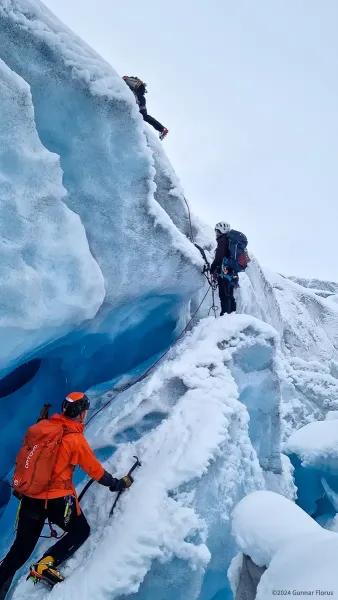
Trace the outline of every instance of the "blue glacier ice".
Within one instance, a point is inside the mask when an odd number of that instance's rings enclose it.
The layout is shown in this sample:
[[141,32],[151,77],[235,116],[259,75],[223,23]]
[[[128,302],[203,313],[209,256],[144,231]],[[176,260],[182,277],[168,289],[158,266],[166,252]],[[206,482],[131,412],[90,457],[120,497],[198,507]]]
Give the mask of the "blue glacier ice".
[[[237,292],[238,314],[216,319],[212,317],[210,291],[191,324],[190,320],[209,288],[201,272],[203,261],[191,238],[213,255],[213,233],[189,209],[180,183],[160,143],[138,113],[133,96],[114,69],[53,16],[39,0],[0,0],[0,88],[2,112],[0,143],[0,183],[1,189],[0,260],[0,478],[9,480],[24,430],[37,419],[42,404],[48,400],[56,411],[68,391],[81,388],[91,397],[92,411],[110,402],[89,424],[85,434],[107,469],[119,477],[129,469],[136,453],[143,461],[131,490],[124,495],[113,519],[107,518],[113,499],[107,490],[94,484],[82,501],[93,531],[89,540],[63,568],[68,580],[50,593],[57,598],[167,600],[227,600],[233,597],[226,572],[239,547],[231,533],[231,516],[235,505],[247,494],[264,489],[311,503],[326,495],[334,519],[336,508],[333,483],[329,478],[300,482],[298,466],[285,445],[293,432],[338,410],[338,285],[333,283],[289,278],[262,269],[254,256]],[[0,555],[9,548],[17,502],[4,482],[0,486]],[[14,581],[13,598],[44,598],[45,590],[24,581],[25,568]],[[125,391],[123,386],[136,380],[172,345],[187,325],[187,332],[148,376]],[[80,491],[87,478],[80,470],[74,477]],[[48,541],[40,541],[34,556],[48,546]]]
[[[16,405],[24,403],[16,438],[6,426],[2,435],[8,435],[5,463],[0,462],[0,472],[5,472],[12,463],[21,433],[42,401],[36,393],[36,385],[56,406],[69,388],[86,388],[122,374],[166,347],[178,323],[184,318],[191,298],[204,283],[199,276],[201,257],[174,224],[170,216],[154,198],[154,157],[148,146],[131,95],[112,69],[62,27],[54,29],[33,18],[29,3],[4,3],[0,4],[1,35],[0,49],[3,85],[3,141],[1,168],[3,209],[1,246],[3,257],[1,268],[2,306],[0,353],[3,374],[31,358],[43,359],[38,377],[30,382],[24,392],[17,390],[15,398]],[[173,185],[161,193],[186,212],[184,202]],[[81,61],[93,70],[92,95],[88,88],[87,74],[81,68]],[[49,22],[49,14],[35,3],[34,9]]]
[[311,422],[297,430],[290,436],[284,449],[289,456],[294,468],[294,475],[295,483],[298,489],[297,502],[301,507],[319,522],[325,525],[333,521],[338,511],[338,447],[337,424],[337,411],[328,412],[326,420]]

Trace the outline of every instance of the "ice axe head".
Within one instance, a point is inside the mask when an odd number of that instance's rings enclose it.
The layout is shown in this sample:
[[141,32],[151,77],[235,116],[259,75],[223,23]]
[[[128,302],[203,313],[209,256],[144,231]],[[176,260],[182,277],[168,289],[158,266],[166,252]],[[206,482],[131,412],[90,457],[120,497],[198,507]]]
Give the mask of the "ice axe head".
[[134,464],[128,473],[128,475],[132,475],[131,474],[137,467],[141,466],[141,462],[139,460],[137,456],[133,456],[134,460],[135,458],[135,462]]

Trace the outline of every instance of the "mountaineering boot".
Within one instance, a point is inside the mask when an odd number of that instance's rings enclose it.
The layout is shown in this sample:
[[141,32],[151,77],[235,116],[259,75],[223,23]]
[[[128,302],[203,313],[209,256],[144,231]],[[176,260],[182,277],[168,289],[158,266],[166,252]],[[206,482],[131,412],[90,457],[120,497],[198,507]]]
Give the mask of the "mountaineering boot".
[[159,138],[161,141],[165,138],[168,133],[168,129],[166,128],[164,128],[159,137]]
[[51,556],[45,556],[37,563],[31,566],[30,571],[29,578],[33,580],[35,584],[39,581],[44,581],[52,586],[65,580],[55,568],[54,569],[55,559]]

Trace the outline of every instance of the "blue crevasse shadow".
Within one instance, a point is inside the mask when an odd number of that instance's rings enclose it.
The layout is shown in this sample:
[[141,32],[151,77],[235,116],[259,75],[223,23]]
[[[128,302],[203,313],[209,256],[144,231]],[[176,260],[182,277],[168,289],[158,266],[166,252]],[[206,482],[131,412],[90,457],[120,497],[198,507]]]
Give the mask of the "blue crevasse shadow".
[[[141,363],[145,363],[152,357],[157,355],[170,345],[176,325],[182,299],[174,296],[146,297],[136,303],[131,303],[111,312],[104,306],[93,321],[45,348],[39,348],[39,367],[31,380],[20,387],[21,378],[15,376],[25,371],[15,370],[8,376],[13,388],[18,387],[15,391],[0,399],[0,426],[1,446],[7,450],[0,455],[0,472],[4,477],[11,469],[26,429],[36,421],[44,402],[52,403],[52,412],[59,411],[62,400],[70,390],[86,390],[91,387],[113,379],[133,370]],[[0,491],[0,504],[3,508],[8,500],[7,491]],[[130,434],[130,439],[147,428],[146,419],[138,433]],[[151,422],[148,427],[155,426]]]
[[297,496],[296,503],[306,512],[315,519],[319,520],[323,517],[327,519],[333,518],[337,512],[334,502],[335,497],[337,494],[336,505],[338,497],[338,462],[336,468],[331,464],[327,464],[325,458],[315,466],[304,465],[296,454],[292,453],[288,456],[294,468],[294,479],[297,490]]

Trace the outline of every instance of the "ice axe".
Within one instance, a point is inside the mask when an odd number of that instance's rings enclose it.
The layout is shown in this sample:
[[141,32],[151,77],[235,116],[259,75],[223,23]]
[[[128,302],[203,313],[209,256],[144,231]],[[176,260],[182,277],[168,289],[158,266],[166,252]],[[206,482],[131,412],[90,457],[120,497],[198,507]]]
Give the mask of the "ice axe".
[[[136,455],[132,457],[135,458],[135,462],[129,471],[127,475],[130,476],[132,476],[131,475],[137,467],[141,466],[141,463]],[[120,490],[117,495],[115,499],[114,503],[110,511],[109,516],[112,516],[113,513],[117,503],[121,495],[124,490]]]

